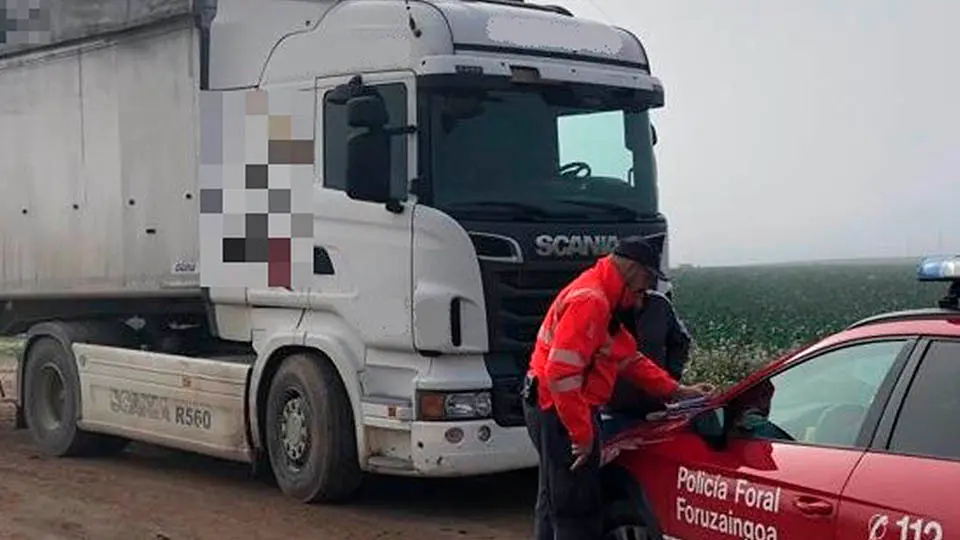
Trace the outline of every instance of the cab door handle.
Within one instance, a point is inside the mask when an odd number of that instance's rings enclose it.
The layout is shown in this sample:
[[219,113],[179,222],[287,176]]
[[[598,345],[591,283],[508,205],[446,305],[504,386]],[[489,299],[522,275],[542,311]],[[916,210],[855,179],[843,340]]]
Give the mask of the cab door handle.
[[833,511],[833,504],[825,500],[819,498],[807,496],[800,496],[793,500],[793,505],[801,512],[808,515],[816,515],[823,516],[830,515]]

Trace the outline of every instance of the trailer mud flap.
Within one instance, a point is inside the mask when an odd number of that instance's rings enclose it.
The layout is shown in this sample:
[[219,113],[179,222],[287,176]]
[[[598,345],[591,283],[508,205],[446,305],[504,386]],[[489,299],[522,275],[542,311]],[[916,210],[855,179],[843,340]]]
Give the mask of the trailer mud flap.
[[14,425],[15,429],[23,429],[26,427],[21,408],[20,407],[17,398],[7,393],[2,376],[0,378],[0,405],[9,404],[14,407],[14,419],[15,423]]
[[17,404],[17,399],[8,395],[4,386],[4,382],[3,377],[0,377],[0,403],[10,403],[16,406]]

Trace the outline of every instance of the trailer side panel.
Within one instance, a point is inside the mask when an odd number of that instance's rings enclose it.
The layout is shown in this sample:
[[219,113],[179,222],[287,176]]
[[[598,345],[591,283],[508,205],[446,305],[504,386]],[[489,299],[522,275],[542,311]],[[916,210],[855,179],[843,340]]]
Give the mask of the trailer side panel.
[[196,171],[197,155],[197,32],[188,18],[169,23],[140,28],[129,33],[0,60],[0,189],[4,194],[0,199],[0,298],[50,298],[132,296],[164,296],[179,288],[193,289],[199,284],[195,264],[198,259]]

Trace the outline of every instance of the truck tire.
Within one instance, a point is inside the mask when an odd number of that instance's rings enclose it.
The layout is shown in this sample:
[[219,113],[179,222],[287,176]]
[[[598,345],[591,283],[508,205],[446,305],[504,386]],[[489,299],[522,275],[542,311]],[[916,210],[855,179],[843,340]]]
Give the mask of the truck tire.
[[352,407],[342,381],[331,364],[306,354],[295,354],[283,360],[271,383],[267,399],[266,424],[267,447],[271,465],[279,487],[286,495],[306,503],[320,502],[337,503],[349,499],[360,487],[362,475],[359,465]]
[[80,382],[75,361],[70,353],[55,339],[48,337],[40,337],[31,345],[27,354],[24,382],[24,415],[26,423],[36,445],[43,454],[55,457],[64,457],[115,454],[123,450],[129,441],[122,438],[85,432],[76,426],[80,415]]

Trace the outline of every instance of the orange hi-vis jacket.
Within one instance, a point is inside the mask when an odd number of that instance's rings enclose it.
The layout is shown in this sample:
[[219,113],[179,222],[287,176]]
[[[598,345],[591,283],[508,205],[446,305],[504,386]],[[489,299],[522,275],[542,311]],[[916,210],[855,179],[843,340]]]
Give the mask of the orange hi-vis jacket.
[[617,376],[622,374],[653,397],[664,397],[674,392],[678,384],[668,373],[638,351],[634,337],[620,325],[614,335],[609,334],[609,323],[625,288],[625,283],[609,256],[600,260],[565,287],[553,301],[539,330],[528,374],[537,379],[538,406],[543,410],[555,408],[573,443],[589,445],[593,439],[593,408],[606,404],[610,398]]

